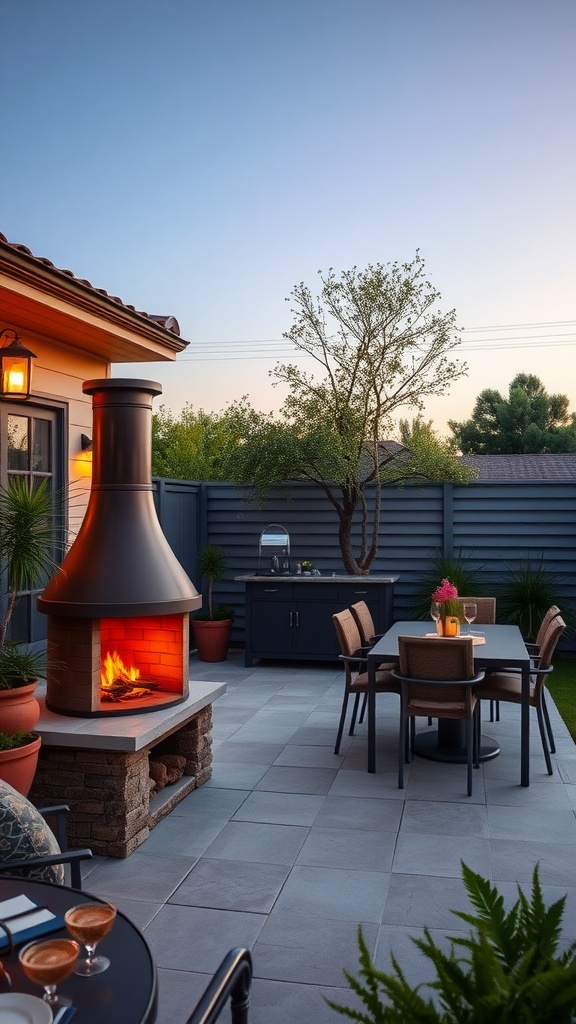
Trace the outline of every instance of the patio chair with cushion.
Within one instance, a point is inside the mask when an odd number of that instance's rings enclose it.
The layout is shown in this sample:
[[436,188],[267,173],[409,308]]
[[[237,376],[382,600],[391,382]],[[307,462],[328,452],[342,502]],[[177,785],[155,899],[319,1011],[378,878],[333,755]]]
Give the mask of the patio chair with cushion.
[[[349,697],[354,694],[354,702],[349,734],[353,736],[359,706],[360,694],[367,694],[368,682],[366,649],[362,647],[360,634],[354,617],[348,608],[332,616],[341,652],[340,659],[344,662],[345,674],[345,688],[334,753],[339,753],[346,716]],[[387,692],[399,694],[399,687],[389,672],[379,668],[376,672],[375,687],[377,693]]]
[[[69,812],[68,806],[62,805],[39,809],[7,783],[0,781],[0,873],[60,884],[65,884],[65,864],[70,865],[70,879],[72,887],[82,889],[80,861],[92,858],[92,852],[88,849],[72,851],[68,849],[66,831],[66,816]],[[51,831],[44,816],[54,817],[56,822],[56,835]]]
[[484,680],[484,672],[474,673],[473,637],[437,638],[398,636],[399,668],[391,673],[401,688],[401,706],[399,734],[398,788],[404,788],[404,761],[413,758],[415,731],[415,718],[420,716],[462,720],[466,723],[467,777],[467,794],[472,796],[472,775],[473,763],[478,764],[477,699],[474,688]]
[[[529,704],[536,709],[539,730],[548,774],[552,776],[553,772],[550,754],[555,752],[554,739],[545,699],[545,677],[553,670],[552,659],[558,642],[566,627],[565,621],[558,615],[551,619],[540,649],[539,660],[532,665]],[[513,703],[520,705],[522,701],[521,688],[521,677],[519,672],[505,671],[492,671],[478,690],[478,698]]]
[[[531,657],[532,662],[536,665],[539,661],[541,648],[543,644],[548,628],[554,619],[560,616],[561,612],[558,606],[552,605],[545,614],[539,627],[535,642],[526,642],[526,647]],[[542,694],[543,710],[547,722],[547,726],[550,739],[550,749],[552,753],[556,752],[546,706],[544,693]],[[494,706],[496,710],[495,720],[499,722],[499,707],[498,702],[490,701],[490,722],[494,721]],[[510,667],[503,670],[507,673],[512,672],[518,672],[519,669]]]

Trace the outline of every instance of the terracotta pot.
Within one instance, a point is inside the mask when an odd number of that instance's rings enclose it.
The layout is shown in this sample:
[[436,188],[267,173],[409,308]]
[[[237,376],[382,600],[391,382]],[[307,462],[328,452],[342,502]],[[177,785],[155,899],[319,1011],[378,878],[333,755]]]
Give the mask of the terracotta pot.
[[199,658],[204,661],[215,662],[226,660],[232,627],[232,620],[192,620],[192,622],[194,638]]
[[40,714],[40,706],[33,694],[38,682],[34,681],[24,686],[6,690],[0,688],[0,731],[9,733],[13,733],[19,730],[32,731],[37,724]]
[[32,785],[37,765],[41,737],[35,734],[34,740],[23,746],[0,752],[0,778],[26,797]]

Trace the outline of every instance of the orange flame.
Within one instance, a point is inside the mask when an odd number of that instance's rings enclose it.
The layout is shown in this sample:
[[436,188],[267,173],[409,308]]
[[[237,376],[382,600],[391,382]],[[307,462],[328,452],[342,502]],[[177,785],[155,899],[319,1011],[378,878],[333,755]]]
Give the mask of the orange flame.
[[107,653],[104,659],[101,671],[101,684],[103,688],[108,688],[118,681],[131,683],[139,679],[140,673],[138,668],[125,666],[122,660],[115,650],[113,654]]

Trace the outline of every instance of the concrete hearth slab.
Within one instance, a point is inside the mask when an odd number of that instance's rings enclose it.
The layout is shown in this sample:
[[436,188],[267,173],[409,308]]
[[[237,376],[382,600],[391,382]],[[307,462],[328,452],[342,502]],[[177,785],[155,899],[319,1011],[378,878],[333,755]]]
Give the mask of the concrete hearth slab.
[[67,716],[49,711],[45,705],[45,684],[39,684],[37,696],[42,711],[36,730],[41,735],[43,747],[60,747],[91,750],[133,752],[149,747],[177,730],[196,714],[226,692],[226,683],[191,680],[189,684],[189,697],[180,704],[141,714],[125,714],[117,716],[89,717]]

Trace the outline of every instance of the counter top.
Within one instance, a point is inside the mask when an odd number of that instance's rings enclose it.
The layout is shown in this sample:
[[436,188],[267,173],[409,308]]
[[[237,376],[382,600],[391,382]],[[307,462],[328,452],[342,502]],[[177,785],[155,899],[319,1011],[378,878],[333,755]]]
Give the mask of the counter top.
[[280,574],[253,574],[233,577],[235,581],[255,583],[269,583],[273,581],[277,583],[329,583],[371,584],[394,583],[398,580],[399,576],[327,575],[286,575]]

